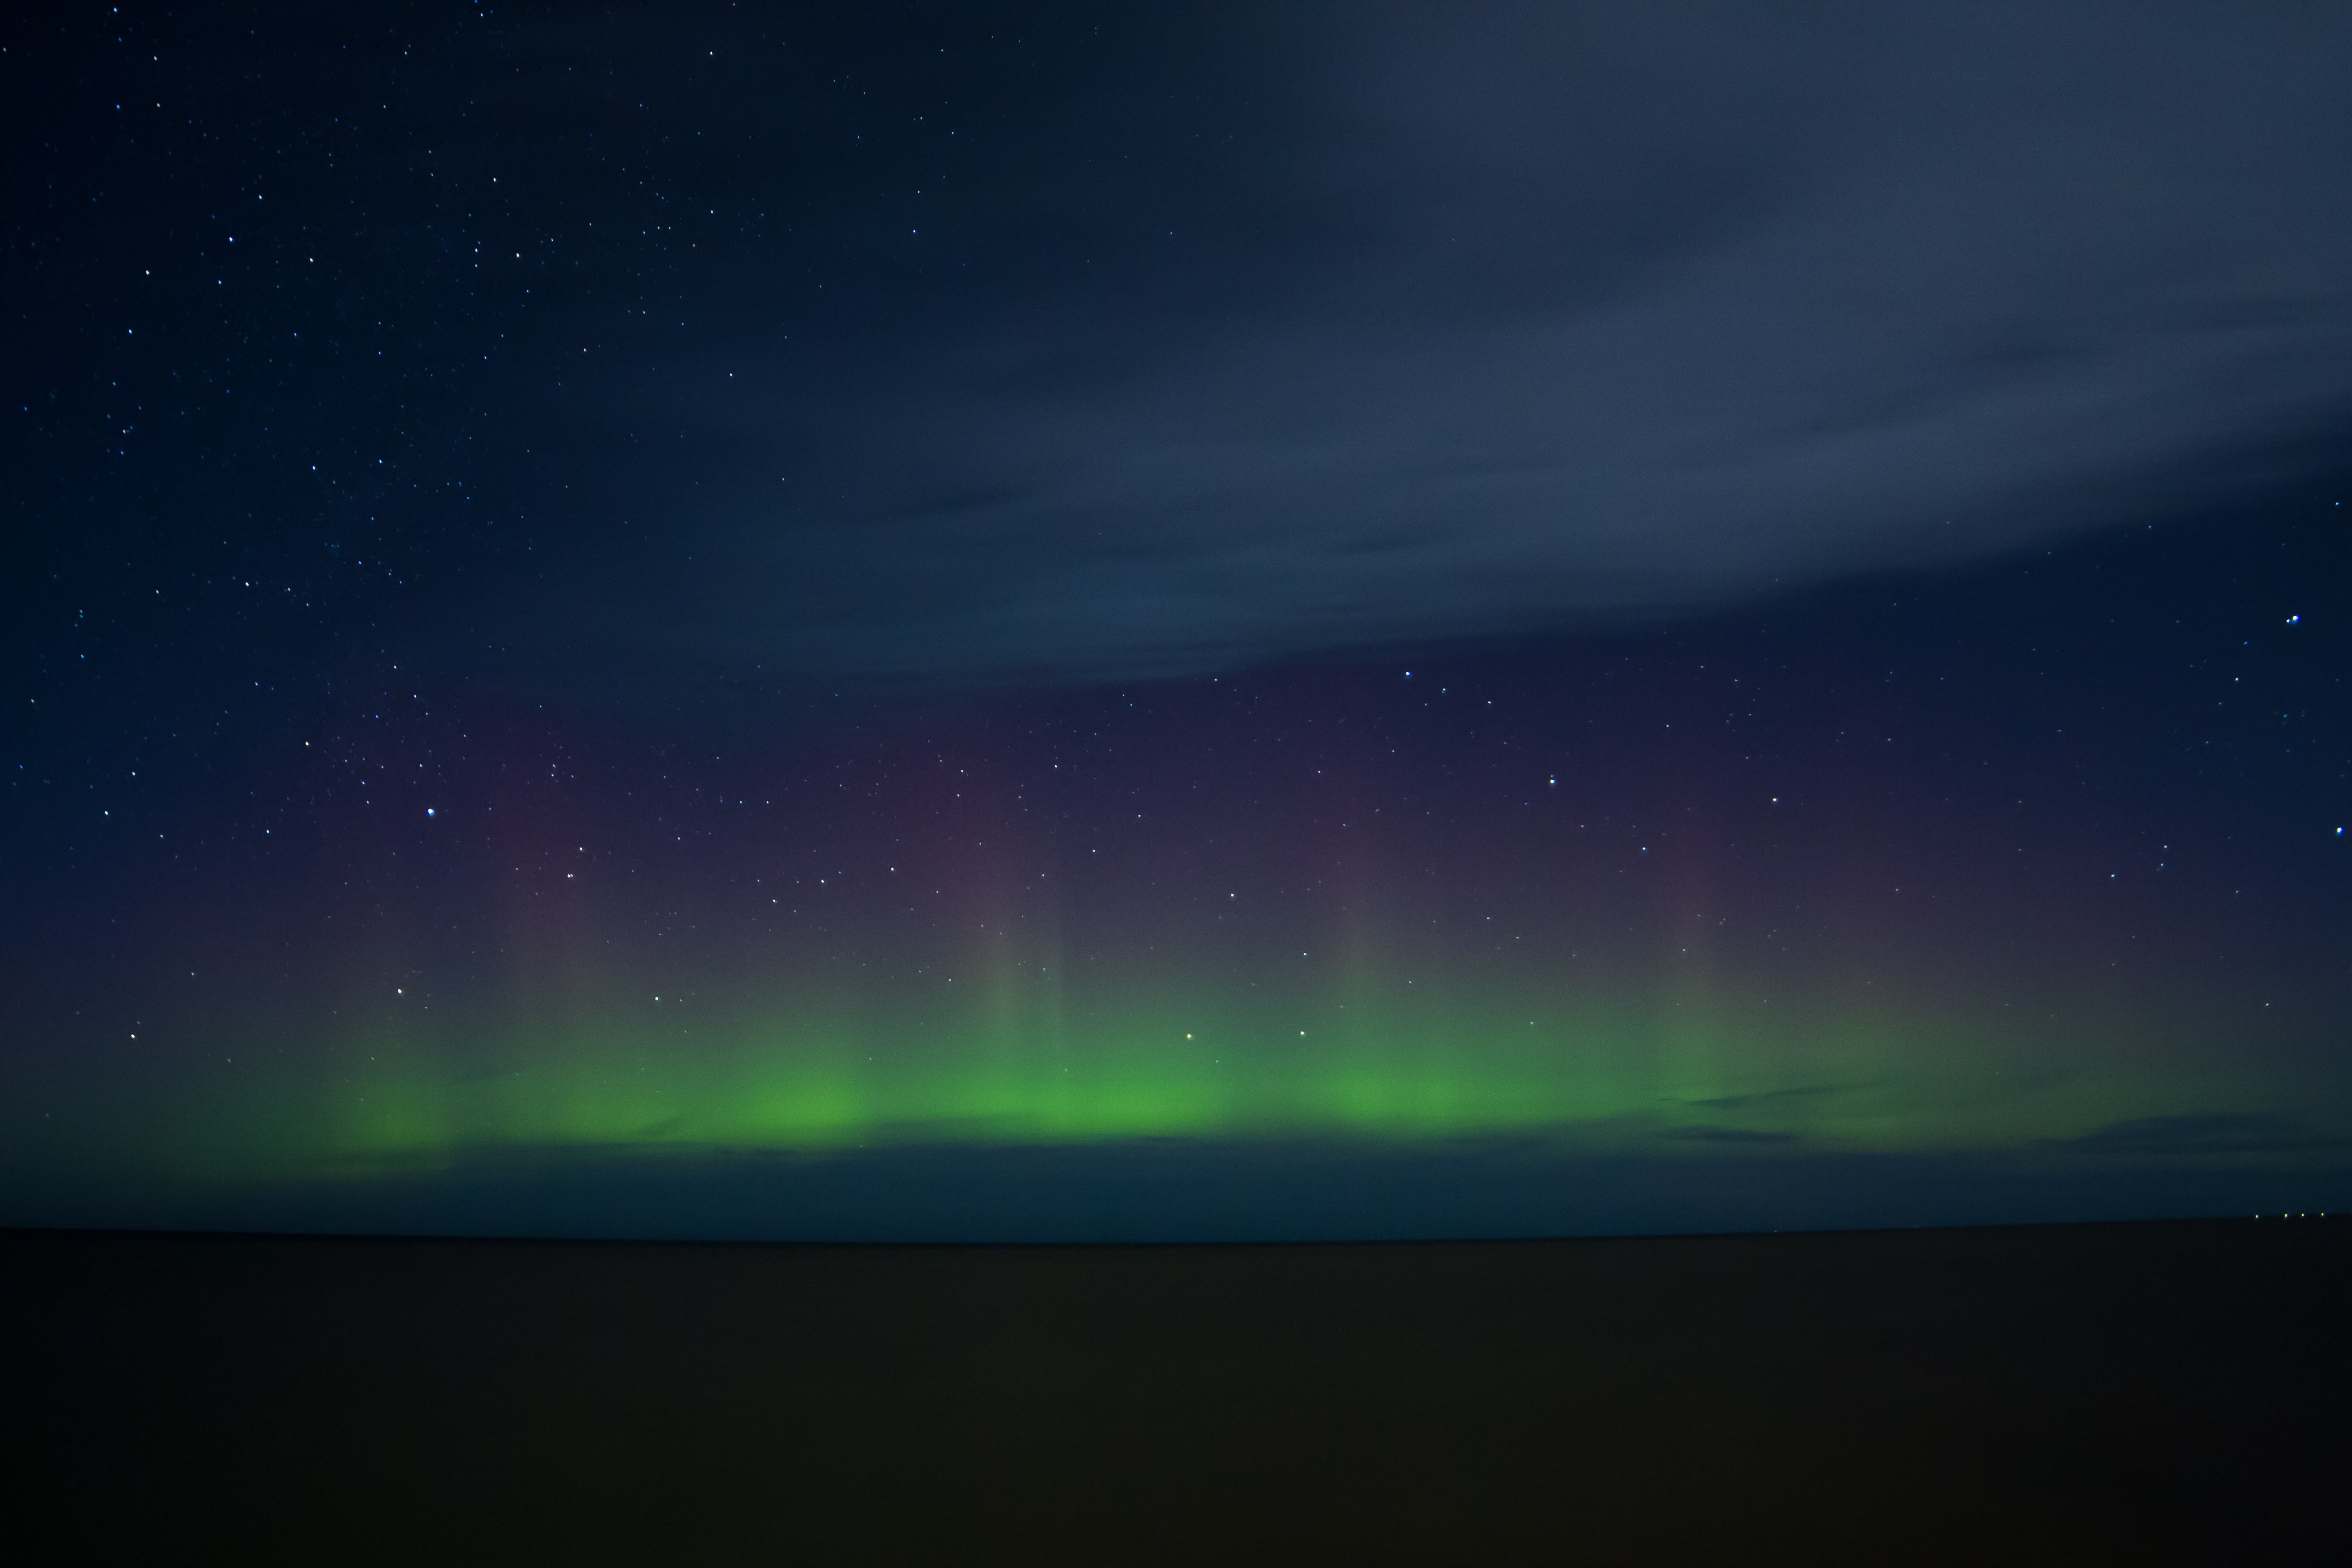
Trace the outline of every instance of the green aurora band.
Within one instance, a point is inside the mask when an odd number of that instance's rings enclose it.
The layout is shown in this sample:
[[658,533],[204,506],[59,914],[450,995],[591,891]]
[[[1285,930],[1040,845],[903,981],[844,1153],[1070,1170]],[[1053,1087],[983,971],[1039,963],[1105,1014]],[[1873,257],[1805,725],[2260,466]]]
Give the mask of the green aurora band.
[[434,1026],[428,1011],[343,1032],[323,1051],[300,1050],[278,1030],[243,1031],[181,1100],[159,1155],[190,1173],[231,1180],[310,1179],[440,1166],[493,1151],[828,1152],[894,1144],[1066,1144],[1139,1140],[1335,1139],[1395,1144],[1491,1137],[1533,1138],[1598,1152],[1941,1152],[2031,1149],[2145,1117],[2276,1112],[2277,1065],[2251,1051],[2186,1050],[2184,1032],[2088,1004],[2025,1023],[1880,1006],[1729,1002],[1700,993],[1639,1003],[1358,985],[1346,998],[1267,1000],[1208,991],[1098,997],[1000,976],[965,1003],[924,997],[885,1007],[769,1005],[715,1017],[686,997],[583,1007],[569,1019],[480,1033]]

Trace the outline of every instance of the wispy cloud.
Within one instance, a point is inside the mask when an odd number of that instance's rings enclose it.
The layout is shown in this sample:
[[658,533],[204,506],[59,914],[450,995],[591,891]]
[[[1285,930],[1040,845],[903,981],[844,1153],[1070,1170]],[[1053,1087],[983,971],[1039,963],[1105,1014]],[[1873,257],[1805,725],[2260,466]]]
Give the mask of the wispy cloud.
[[2276,1113],[2203,1113],[2156,1116],[2118,1121],[2063,1142],[2063,1146],[2074,1152],[2097,1156],[2163,1156],[2264,1153],[2352,1150],[2352,1138],[2323,1132]]
[[[1959,561],[2295,479],[2352,415],[2352,14],[2339,7],[1718,7],[1141,14],[1065,40],[1051,26],[909,53],[892,29],[807,39],[790,57],[858,91],[727,93],[725,134],[653,138],[653,92],[567,73],[564,29],[518,23],[515,81],[450,99],[436,157],[489,167],[500,112],[527,119],[532,147],[598,146],[637,170],[610,192],[635,245],[646,180],[712,232],[647,252],[626,300],[541,291],[496,422],[462,438],[511,443],[562,481],[530,509],[614,513],[611,549],[487,581],[455,636],[522,655],[552,647],[643,670],[719,667],[978,682],[1189,673],[1304,651],[1675,613],[1846,573]],[[667,58],[668,24],[652,9],[602,16],[598,47]],[[565,225],[600,217],[598,184],[567,197]]]

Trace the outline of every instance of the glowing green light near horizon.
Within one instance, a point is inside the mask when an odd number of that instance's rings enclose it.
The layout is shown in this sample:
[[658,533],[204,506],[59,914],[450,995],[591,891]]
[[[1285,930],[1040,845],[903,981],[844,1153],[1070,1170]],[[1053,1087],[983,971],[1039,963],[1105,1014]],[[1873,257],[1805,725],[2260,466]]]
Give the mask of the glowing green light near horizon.
[[2158,1048],[2141,1030],[2027,1038],[2016,1027],[1879,1010],[1707,1005],[1701,1000],[1543,1008],[1485,996],[1444,1005],[1433,989],[1409,1006],[1128,997],[1118,1006],[1029,996],[966,1013],[938,1005],[879,1017],[845,1008],[793,1010],[680,1026],[668,1017],[594,1017],[464,1039],[388,1026],[352,1039],[215,1117],[202,1165],[288,1172],[430,1164],[495,1150],[823,1151],[897,1143],[1064,1144],[1154,1139],[1219,1141],[1327,1138],[1393,1143],[1507,1135],[1567,1139],[1587,1148],[1683,1152],[1790,1148],[1901,1151],[2003,1147],[2077,1135],[2116,1121],[2255,1101],[2259,1088]]

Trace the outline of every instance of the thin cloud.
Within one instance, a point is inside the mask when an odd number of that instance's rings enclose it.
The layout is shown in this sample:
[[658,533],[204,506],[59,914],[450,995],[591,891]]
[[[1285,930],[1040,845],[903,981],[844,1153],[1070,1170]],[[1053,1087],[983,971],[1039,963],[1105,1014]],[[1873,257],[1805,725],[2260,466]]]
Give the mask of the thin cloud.
[[[738,125],[730,161],[668,147],[680,202],[766,215],[663,260],[677,273],[622,353],[603,298],[580,303],[560,392],[535,361],[506,439],[563,454],[567,506],[620,512],[617,550],[501,595],[467,620],[499,647],[601,647],[638,660],[961,682],[1179,675],[1317,650],[1671,615],[1856,571],[1937,565],[2252,494],[2305,477],[2352,412],[2352,113],[2340,84],[2352,12],[2121,7],[1913,12],[1685,8],[1592,19],[1552,11],[1297,15],[1252,24],[1248,49],[1211,47],[1214,17],[1130,20],[1112,38],[942,47],[935,79],[896,66],[853,99],[802,97]],[[625,133],[610,102],[533,79],[537,138],[575,121]],[[906,52],[855,37],[830,44],[838,71]],[[562,47],[524,57],[554,73]]]

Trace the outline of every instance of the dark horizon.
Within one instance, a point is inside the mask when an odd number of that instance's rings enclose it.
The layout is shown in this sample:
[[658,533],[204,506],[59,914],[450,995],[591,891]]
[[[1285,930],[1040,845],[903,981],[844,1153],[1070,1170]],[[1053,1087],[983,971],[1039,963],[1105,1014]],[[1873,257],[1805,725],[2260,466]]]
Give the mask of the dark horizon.
[[0,1264],[24,1283],[0,1301],[0,1328],[47,1353],[11,1358],[5,1376],[29,1486],[9,1542],[37,1560],[198,1553],[256,1561],[687,1561],[811,1555],[835,1560],[1406,1561],[2336,1562],[2344,1552],[2342,1395],[2352,1366],[2339,1322],[2351,1255],[2343,1217],[1857,1234],[1304,1247],[835,1247],[0,1233]]

